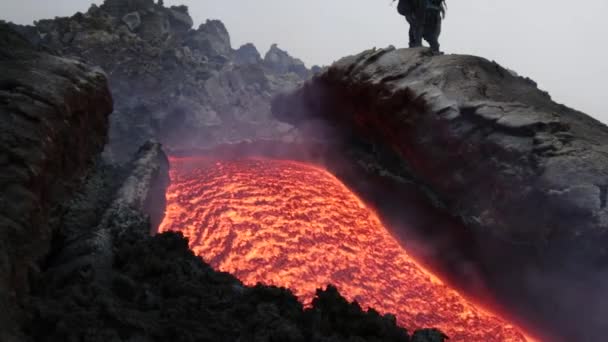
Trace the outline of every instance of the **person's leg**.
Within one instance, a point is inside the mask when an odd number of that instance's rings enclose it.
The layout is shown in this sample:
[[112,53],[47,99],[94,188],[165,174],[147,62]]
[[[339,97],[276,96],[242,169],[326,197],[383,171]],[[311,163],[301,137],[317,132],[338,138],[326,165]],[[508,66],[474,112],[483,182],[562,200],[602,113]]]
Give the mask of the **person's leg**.
[[435,52],[439,52],[440,50],[439,38],[441,31],[441,16],[438,12],[436,15],[432,15],[427,22],[427,25],[425,25],[423,36],[425,40],[429,43],[431,49]]
[[411,18],[406,18],[410,26],[409,33],[409,46],[410,48],[423,46],[422,45],[422,31],[419,26],[420,26],[417,22],[417,21],[410,17]]
[[426,34],[424,39],[428,42],[431,49],[432,50],[435,52],[439,52],[440,50],[440,45],[438,40],[438,36],[434,34],[428,34],[427,36]]

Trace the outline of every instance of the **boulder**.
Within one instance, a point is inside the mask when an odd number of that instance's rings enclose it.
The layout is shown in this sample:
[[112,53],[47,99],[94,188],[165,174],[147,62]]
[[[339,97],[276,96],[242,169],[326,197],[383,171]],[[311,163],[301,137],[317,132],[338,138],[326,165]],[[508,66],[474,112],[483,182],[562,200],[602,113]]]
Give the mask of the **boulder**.
[[134,32],[138,29],[141,24],[141,18],[138,12],[132,12],[123,16],[122,19],[123,23],[128,27],[130,31]]
[[[379,154],[375,156],[377,163],[416,184],[438,210],[446,211],[463,224],[471,246],[476,252],[480,275],[494,295],[510,312],[528,322],[539,322],[535,328],[566,340],[595,340],[608,330],[608,323],[603,319],[608,298],[608,176],[608,127],[585,114],[556,103],[531,80],[521,77],[493,62],[478,57],[457,55],[434,56],[428,49],[372,49],[340,60],[293,93],[278,97],[273,104],[274,115],[297,126],[311,120],[323,120],[348,136],[354,136],[374,147],[373,151],[389,151],[397,162],[387,163]],[[572,318],[582,304],[585,308],[587,319]]]
[[435,329],[426,329],[420,330],[415,332],[411,339],[411,342],[444,342],[445,340],[449,340],[448,336],[447,336],[440,331]]
[[[71,220],[62,221],[62,238],[65,242],[61,247],[56,249],[47,266],[45,284],[50,287],[57,286],[77,277],[83,268],[90,270],[90,277],[102,283],[108,280],[108,265],[111,264],[114,252],[112,247],[117,244],[115,237],[127,234],[126,230],[139,229],[146,230],[138,233],[155,233],[164,216],[165,206],[165,194],[169,181],[169,162],[159,143],[147,142],[138,151],[132,161],[128,163],[122,172],[113,175],[107,171],[107,166],[99,165],[83,187],[81,194],[65,206]],[[90,219],[83,215],[83,209],[89,209],[93,206],[107,208]],[[101,181],[106,187],[98,186]],[[113,192],[104,195],[109,190]]]

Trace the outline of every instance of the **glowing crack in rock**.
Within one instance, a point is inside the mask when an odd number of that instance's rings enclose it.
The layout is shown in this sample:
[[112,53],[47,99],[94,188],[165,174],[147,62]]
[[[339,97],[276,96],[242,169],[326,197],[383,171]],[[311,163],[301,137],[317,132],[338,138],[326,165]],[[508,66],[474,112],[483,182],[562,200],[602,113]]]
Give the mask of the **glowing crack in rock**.
[[171,158],[171,184],[167,195],[168,205],[165,219],[159,231],[178,230],[189,238],[191,249],[215,268],[232,274],[248,285],[261,283],[289,288],[306,304],[311,302],[317,288],[323,288],[333,283],[348,300],[357,300],[363,308],[372,307],[382,313],[394,313],[400,325],[409,329],[432,327],[439,328],[449,336],[451,341],[526,341],[526,337],[517,327],[475,306],[418,264],[393,238],[374,212],[340,181],[324,169],[300,162],[252,158],[239,160],[222,161],[200,158]]

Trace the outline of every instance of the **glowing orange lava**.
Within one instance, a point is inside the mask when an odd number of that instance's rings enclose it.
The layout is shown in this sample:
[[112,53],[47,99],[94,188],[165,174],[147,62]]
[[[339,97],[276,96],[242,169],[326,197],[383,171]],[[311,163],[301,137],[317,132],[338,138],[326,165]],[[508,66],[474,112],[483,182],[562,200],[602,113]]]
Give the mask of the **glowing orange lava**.
[[171,178],[172,184],[168,191],[167,214],[160,231],[177,230],[189,237],[191,249],[217,269],[232,273],[246,284],[254,286],[257,282],[290,288],[304,303],[310,303],[317,289],[333,283],[348,300],[356,300],[364,307],[372,307],[382,313],[394,313],[400,325],[412,330],[418,328],[437,327],[450,336],[450,341],[527,341],[521,331],[507,322],[476,307],[415,262],[390,234],[373,211],[335,177],[323,169],[299,162],[257,159],[218,162],[203,158],[172,158]]

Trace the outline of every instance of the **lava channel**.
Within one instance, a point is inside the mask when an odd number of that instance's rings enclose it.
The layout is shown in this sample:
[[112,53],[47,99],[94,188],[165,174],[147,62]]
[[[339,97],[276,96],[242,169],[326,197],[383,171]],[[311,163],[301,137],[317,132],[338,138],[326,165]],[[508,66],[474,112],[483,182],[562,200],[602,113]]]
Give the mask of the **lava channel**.
[[171,158],[171,185],[168,190],[166,216],[159,231],[179,231],[189,238],[191,249],[218,270],[231,273],[248,285],[261,283],[289,288],[305,305],[311,302],[317,289],[333,283],[350,302],[356,300],[363,308],[372,307],[381,313],[394,313],[401,326],[411,329],[431,327],[439,328],[450,337],[450,341],[527,341],[525,335],[514,325],[474,305],[421,266],[404,250],[383,225],[376,214],[339,180],[324,169],[300,162],[252,158],[239,160],[221,161],[198,158]]

